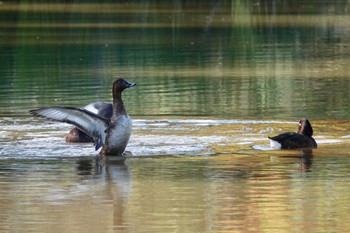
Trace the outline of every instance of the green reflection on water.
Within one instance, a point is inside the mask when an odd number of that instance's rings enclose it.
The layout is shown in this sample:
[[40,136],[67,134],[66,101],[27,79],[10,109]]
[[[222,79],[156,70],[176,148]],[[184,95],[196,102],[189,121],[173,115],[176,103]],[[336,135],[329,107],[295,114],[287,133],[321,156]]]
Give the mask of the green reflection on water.
[[230,118],[243,117],[294,118],[304,116],[315,118],[327,118],[331,117],[348,118],[349,58],[349,5],[347,1],[335,1],[331,3],[316,4],[312,1],[301,2],[289,1],[282,3],[278,1],[226,1],[202,4],[196,1],[165,3],[152,3],[145,1],[138,4],[127,4],[108,2],[98,4],[91,2],[82,3],[4,3],[0,5],[0,67],[2,97],[0,101],[2,108],[0,115],[22,115],[30,108],[47,105],[83,105],[98,100],[110,100],[110,85],[115,78],[122,76],[139,84],[139,88],[129,92],[125,96],[129,112],[137,116],[164,115],[209,116]]

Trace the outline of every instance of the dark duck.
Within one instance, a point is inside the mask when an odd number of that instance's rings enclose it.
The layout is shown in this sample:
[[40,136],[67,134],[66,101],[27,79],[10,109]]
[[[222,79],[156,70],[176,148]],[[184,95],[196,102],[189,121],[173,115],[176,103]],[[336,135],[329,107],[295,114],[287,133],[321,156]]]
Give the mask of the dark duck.
[[308,148],[317,148],[317,144],[315,140],[312,138],[313,132],[313,131],[312,127],[310,123],[307,119],[304,118],[299,121],[299,124],[297,132],[289,132],[283,133],[273,137],[267,137],[270,139],[270,143],[271,147],[278,149],[287,149]]
[[[123,79],[119,79],[113,82],[112,95],[113,93],[113,101],[112,105],[104,102],[96,102],[89,105],[84,108],[68,107],[50,107],[31,110],[30,113],[53,121],[64,122],[74,125],[77,129],[78,134],[84,133],[82,135],[86,134],[86,139],[87,141],[92,138],[96,150],[102,147],[100,154],[103,155],[123,156],[122,155],[128,143],[131,134],[132,126],[132,121],[130,117],[127,113],[122,100],[122,92],[127,88],[135,86],[137,84],[130,83]],[[110,107],[112,107],[112,111],[110,111]],[[92,110],[95,108],[100,110]]]

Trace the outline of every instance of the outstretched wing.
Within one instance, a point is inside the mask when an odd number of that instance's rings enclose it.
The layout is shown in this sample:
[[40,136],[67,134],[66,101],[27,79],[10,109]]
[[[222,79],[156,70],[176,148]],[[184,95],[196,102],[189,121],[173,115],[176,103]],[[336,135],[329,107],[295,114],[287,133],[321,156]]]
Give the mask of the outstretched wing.
[[105,143],[106,133],[106,129],[108,126],[108,120],[88,111],[84,109],[77,108],[71,107],[48,107],[46,108],[42,108],[30,111],[31,114],[55,121],[61,122],[65,122],[71,124],[75,126],[85,133],[93,138],[94,140],[95,149],[97,150]]

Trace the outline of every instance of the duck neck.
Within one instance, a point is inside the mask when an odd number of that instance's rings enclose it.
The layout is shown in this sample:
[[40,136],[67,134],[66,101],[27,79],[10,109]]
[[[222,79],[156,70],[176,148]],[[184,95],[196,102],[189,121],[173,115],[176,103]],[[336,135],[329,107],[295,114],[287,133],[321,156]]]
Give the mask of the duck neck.
[[121,92],[116,92],[115,94],[114,92],[113,99],[113,116],[121,115],[126,114],[126,112],[122,99]]
[[309,137],[312,137],[313,133],[313,130],[311,126],[310,125],[306,125],[306,123],[304,123],[299,127],[298,132],[298,133]]

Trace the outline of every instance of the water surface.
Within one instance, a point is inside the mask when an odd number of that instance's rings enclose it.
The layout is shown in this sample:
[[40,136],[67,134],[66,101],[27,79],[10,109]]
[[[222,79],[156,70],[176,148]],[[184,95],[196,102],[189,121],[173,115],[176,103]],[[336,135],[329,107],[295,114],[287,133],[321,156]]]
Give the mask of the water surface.
[[[317,2],[311,1],[214,1],[207,3],[174,1],[170,3],[117,3],[106,1],[102,4],[91,1],[80,3],[10,3],[4,0],[0,6],[0,231],[5,232],[304,232],[350,232],[348,185],[350,136],[349,109],[350,8],[348,1]],[[139,85],[124,92],[124,102],[134,121],[133,133],[127,149],[129,158],[123,163],[112,158],[100,160],[91,144],[66,144],[63,138],[72,126],[40,119],[27,114],[30,109],[53,105],[82,106],[97,100],[111,101],[111,83],[120,76]],[[300,117],[308,117],[314,128],[318,149],[308,150],[275,151],[270,149],[267,137],[286,131],[295,131]]]

